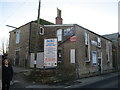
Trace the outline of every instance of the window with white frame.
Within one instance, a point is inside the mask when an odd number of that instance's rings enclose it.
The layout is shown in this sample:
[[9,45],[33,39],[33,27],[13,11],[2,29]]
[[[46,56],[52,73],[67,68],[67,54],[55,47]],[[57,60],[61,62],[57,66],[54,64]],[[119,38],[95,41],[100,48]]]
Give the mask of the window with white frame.
[[102,39],[98,38],[98,47],[101,47],[101,40]]
[[20,41],[20,30],[18,31],[16,31],[16,43],[17,45]]
[[44,28],[42,27],[40,27],[40,33],[39,31],[40,35],[44,35]]
[[58,29],[57,32],[58,41],[62,41],[62,29]]

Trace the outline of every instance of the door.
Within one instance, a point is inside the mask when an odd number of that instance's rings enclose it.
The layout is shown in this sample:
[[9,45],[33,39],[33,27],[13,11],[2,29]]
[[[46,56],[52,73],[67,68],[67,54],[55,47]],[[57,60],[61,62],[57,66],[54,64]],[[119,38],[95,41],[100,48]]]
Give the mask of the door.
[[98,58],[98,70],[101,74],[101,58]]
[[37,53],[37,59],[36,64],[36,68],[43,68],[44,64],[44,53],[42,51],[41,53]]
[[16,66],[19,65],[19,51],[16,51],[15,58],[15,64]]

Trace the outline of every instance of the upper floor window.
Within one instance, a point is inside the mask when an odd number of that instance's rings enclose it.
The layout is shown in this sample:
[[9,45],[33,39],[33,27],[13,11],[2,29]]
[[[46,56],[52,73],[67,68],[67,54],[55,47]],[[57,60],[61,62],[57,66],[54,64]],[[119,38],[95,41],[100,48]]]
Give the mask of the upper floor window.
[[18,31],[16,31],[16,43],[17,45],[20,41],[20,30]]
[[101,47],[101,40],[102,39],[98,38],[98,47]]
[[57,32],[58,41],[62,41],[62,29],[58,29]]
[[40,27],[40,33],[39,31],[40,35],[44,35],[44,28],[42,27]]
[[85,45],[88,45],[88,34],[89,33],[85,32]]
[[86,31],[85,34],[85,62],[90,62],[90,51],[89,48],[90,50],[89,39],[89,35]]
[[69,27],[69,28],[64,29],[64,36],[66,36],[73,35],[74,34],[73,29],[73,27]]

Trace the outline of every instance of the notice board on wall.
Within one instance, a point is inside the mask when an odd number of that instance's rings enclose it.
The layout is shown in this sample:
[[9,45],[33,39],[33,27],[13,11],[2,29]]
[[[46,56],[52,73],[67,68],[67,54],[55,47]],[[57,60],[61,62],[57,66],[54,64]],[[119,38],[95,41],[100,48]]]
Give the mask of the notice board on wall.
[[57,65],[57,39],[55,38],[51,38],[53,39],[45,39],[44,42],[44,66],[46,67],[53,68],[51,67],[56,67]]

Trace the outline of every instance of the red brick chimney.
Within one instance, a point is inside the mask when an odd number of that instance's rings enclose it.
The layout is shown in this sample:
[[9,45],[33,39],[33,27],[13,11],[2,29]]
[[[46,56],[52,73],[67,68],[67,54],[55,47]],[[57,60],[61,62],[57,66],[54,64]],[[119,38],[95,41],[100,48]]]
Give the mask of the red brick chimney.
[[63,24],[63,19],[61,17],[61,10],[57,8],[57,17],[55,18],[56,20],[56,24]]

